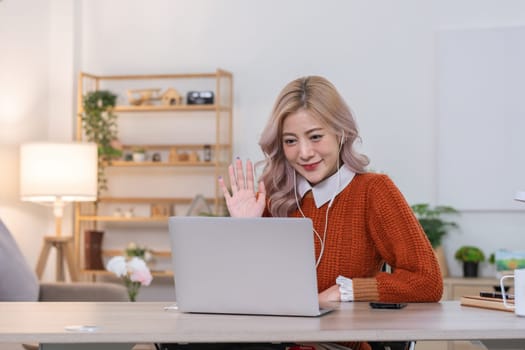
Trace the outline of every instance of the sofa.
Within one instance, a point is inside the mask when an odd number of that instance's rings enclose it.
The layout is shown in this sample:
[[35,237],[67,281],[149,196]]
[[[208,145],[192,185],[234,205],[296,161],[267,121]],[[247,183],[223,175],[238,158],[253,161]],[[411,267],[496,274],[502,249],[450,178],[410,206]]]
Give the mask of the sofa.
[[[71,283],[59,282],[39,282],[35,272],[31,269],[20,250],[16,242],[8,229],[0,218],[0,302],[36,301],[49,302],[112,301],[117,301],[121,302],[129,301],[126,288],[121,284],[105,283],[75,282]],[[25,344],[17,345],[13,344],[15,349],[35,350],[39,349],[39,344]]]
[[126,289],[123,285],[111,283],[106,283],[76,282],[72,283],[56,282],[40,282],[37,278],[36,274],[28,264],[21,252],[16,242],[8,229],[0,218],[0,302],[5,301],[129,301]]

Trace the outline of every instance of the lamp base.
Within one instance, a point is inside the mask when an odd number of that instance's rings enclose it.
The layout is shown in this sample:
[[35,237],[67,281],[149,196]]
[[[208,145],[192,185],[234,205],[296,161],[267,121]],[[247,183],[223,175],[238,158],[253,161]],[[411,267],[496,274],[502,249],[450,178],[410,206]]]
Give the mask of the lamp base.
[[53,247],[57,249],[56,256],[57,260],[56,265],[56,281],[65,281],[64,266],[64,260],[66,260],[70,276],[72,281],[77,281],[78,279],[77,272],[75,267],[73,251],[73,237],[69,236],[68,237],[48,236],[44,236],[44,243],[37,263],[36,272],[38,278],[41,279],[44,270],[48,259],[51,248]]

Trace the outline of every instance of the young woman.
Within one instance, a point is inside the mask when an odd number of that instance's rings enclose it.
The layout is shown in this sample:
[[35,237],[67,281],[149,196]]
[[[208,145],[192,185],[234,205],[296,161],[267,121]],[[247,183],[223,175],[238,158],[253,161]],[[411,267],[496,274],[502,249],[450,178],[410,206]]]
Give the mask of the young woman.
[[[240,158],[229,168],[230,194],[223,179],[219,180],[231,216],[238,217],[269,216],[288,217],[307,217],[313,220],[317,265],[319,301],[437,302],[441,297],[443,286],[439,267],[429,241],[400,191],[386,175],[367,173],[368,158],[356,151],[355,144],[359,139],[356,123],[350,110],[333,85],[321,76],[310,76],[295,80],[286,85],[278,97],[270,119],[264,130],[259,143],[266,157],[264,170],[256,192],[253,165],[247,160],[245,170]],[[384,263],[392,267],[392,273],[382,272]]]

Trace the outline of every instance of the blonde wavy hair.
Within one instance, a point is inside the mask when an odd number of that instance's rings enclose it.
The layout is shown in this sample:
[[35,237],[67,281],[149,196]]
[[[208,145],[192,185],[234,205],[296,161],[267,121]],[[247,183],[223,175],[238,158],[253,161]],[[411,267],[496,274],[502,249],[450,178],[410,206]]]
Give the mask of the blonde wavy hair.
[[267,124],[262,133],[259,144],[265,156],[263,172],[261,178],[266,188],[270,214],[276,217],[287,217],[297,208],[294,192],[294,170],[285,157],[283,146],[282,131],[284,120],[290,115],[300,110],[305,110],[315,119],[339,137],[344,136],[344,143],[341,150],[340,159],[347,167],[356,173],[366,173],[365,167],[370,163],[367,156],[359,153],[355,150],[354,143],[361,140],[358,134],[357,126],[351,111],[332,83],[320,76],[307,76],[295,80],[287,84],[278,96]]

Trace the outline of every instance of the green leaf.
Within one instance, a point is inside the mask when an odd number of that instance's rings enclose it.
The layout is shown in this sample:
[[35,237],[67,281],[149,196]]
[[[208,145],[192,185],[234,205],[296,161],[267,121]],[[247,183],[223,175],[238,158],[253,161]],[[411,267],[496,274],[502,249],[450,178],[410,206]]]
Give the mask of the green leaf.
[[107,90],[98,90],[87,93],[83,98],[83,112],[81,116],[82,124],[87,141],[96,143],[98,147],[98,196],[103,190],[107,190],[107,179],[105,175],[105,166],[111,159],[121,157],[121,151],[113,148],[110,144],[118,138],[117,123],[116,124],[117,116],[112,112],[116,104],[117,95]]
[[451,229],[459,227],[454,221],[447,221],[442,218],[442,215],[455,214],[459,213],[457,210],[450,206],[438,206],[432,207],[427,203],[418,203],[411,206],[413,212],[421,225],[433,248],[439,247],[442,243],[442,239]]
[[483,252],[480,248],[473,246],[463,246],[457,249],[454,256],[458,260],[464,262],[481,262],[485,260],[485,256]]

